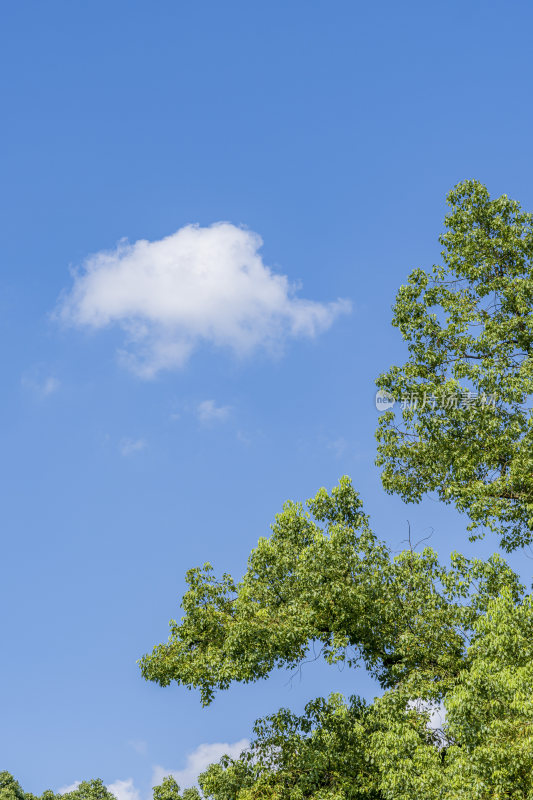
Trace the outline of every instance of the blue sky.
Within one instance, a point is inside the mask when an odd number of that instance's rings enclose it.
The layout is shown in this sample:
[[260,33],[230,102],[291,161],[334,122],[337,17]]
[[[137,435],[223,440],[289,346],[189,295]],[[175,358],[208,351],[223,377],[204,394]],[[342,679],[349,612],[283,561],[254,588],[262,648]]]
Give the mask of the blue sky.
[[[203,710],[196,695],[178,687],[162,689],[142,681],[135,660],[167,637],[168,619],[176,617],[186,569],[210,559],[218,570],[241,574],[249,552],[287,498],[306,499],[347,472],[361,492],[377,533],[399,550],[409,521],[416,537],[433,531],[431,543],[443,556],[454,548],[487,554],[495,543],[465,544],[465,521],[430,499],[414,509],[382,493],[374,458],[374,378],[402,357],[403,347],[390,323],[393,295],[412,267],[435,264],[447,190],[463,178],[476,177],[495,195],[506,193],[533,209],[530,2],[457,2],[242,2],[24,1],[4,5],[0,41],[2,100],[0,279],[2,554],[1,604],[0,766],[14,773],[27,791],[56,790],[81,779],[100,777],[125,800],[146,799],[153,776],[170,770],[192,776],[200,764],[250,735],[253,719],[286,704],[298,711],[309,698],[335,690],[373,695],[366,675],[311,664],[293,679],[281,672],[261,684],[233,688]],[[179,307],[169,264],[176,253],[189,270],[185,306]],[[521,556],[512,561],[527,576],[531,565]]]

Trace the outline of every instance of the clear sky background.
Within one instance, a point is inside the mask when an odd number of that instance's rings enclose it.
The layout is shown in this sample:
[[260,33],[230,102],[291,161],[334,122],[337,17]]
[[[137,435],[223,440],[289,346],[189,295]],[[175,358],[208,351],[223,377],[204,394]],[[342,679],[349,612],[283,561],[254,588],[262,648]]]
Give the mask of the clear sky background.
[[[454,548],[487,555],[496,543],[466,543],[465,520],[431,500],[412,508],[382,493],[375,458],[374,378],[403,357],[403,346],[390,320],[395,292],[412,268],[438,263],[446,194],[460,179],[478,178],[496,195],[506,193],[533,210],[532,153],[533,9],[530,2],[474,2],[239,1],[25,0],[3,3],[0,36],[1,125],[0,340],[2,370],[0,599],[1,603],[0,764],[35,794],[99,776],[125,800],[146,800],[153,778],[173,770],[187,783],[207,761],[249,736],[254,719],[284,705],[300,711],[309,698],[335,690],[372,697],[374,687],[364,673],[311,664],[292,678],[282,671],[260,684],[230,688],[205,711],[195,692],[146,684],[135,661],[167,636],[169,618],[178,617],[185,570],[208,560],[239,577],[249,552],[287,499],[304,500],[348,473],[363,497],[377,534],[400,550],[410,522],[415,539],[432,532],[431,544],[445,557]],[[532,565],[522,554],[512,560],[527,578]]]

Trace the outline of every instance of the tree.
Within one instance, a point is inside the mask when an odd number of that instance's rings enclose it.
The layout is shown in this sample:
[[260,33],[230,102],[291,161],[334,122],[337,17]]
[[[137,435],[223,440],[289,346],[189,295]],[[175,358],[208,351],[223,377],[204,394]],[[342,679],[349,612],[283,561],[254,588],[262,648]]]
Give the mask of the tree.
[[[395,558],[373,534],[359,498],[347,477],[329,495],[323,488],[306,506],[288,502],[276,520],[271,538],[260,540],[239,583],[227,574],[217,580],[210,565],[188,571],[182,622],[170,621],[170,638],[140,660],[143,676],[164,686],[173,681],[200,690],[203,705],[234,681],[249,682],[266,677],[274,667],[297,668],[315,645],[329,662],[362,663],[380,682],[383,693],[368,706],[357,697],[316,699],[299,718],[286,709],[256,723],[253,745],[239,758],[212,765],[199,780],[205,796],[214,800],[391,799],[460,800],[533,797],[533,735],[532,602],[501,557],[472,561],[454,552],[446,568],[429,547],[420,554],[408,549]],[[393,321],[408,344],[409,360],[378,377],[378,387],[401,405],[400,423],[393,409],[382,415],[376,437],[384,487],[413,503],[432,491],[470,516],[469,530],[480,536],[485,526],[499,533],[504,549],[511,550],[533,540],[533,421],[528,401],[533,392],[533,218],[505,196],[493,201],[484,186],[468,180],[449,193],[442,267],[414,271],[397,295]],[[448,717],[439,730],[431,726],[432,710],[441,705]]]
[[[39,797],[23,791],[20,785],[7,771],[0,772],[0,800],[117,800],[100,779],[82,782],[72,791],[60,794],[47,790]],[[196,788],[188,788],[180,795],[180,788],[173,777],[169,776],[163,779],[162,784],[153,788],[153,800],[200,800],[200,794]]]
[[[452,741],[461,742],[463,746],[454,748],[450,772],[453,777],[452,787],[458,800],[469,798],[501,797],[524,798],[533,796],[533,601],[530,595],[518,603],[505,589],[501,595],[490,602],[487,612],[476,622],[476,637],[470,649],[468,669],[464,669],[446,702],[448,717],[447,731]],[[464,776],[470,786],[477,787],[477,793],[465,793]]]
[[429,272],[416,268],[397,294],[393,320],[408,345],[409,357],[402,367],[395,366],[378,378],[378,386],[402,404],[399,422],[393,409],[382,414],[378,431],[378,465],[383,466],[382,479],[385,490],[398,493],[405,501],[418,502],[426,492],[436,492],[439,498],[469,515],[471,531],[486,526],[500,535],[503,548],[509,551],[533,540],[533,420],[529,401],[533,392],[533,216],[504,195],[492,201],[485,187],[475,181],[464,181],[447,195],[451,212],[445,217],[445,232],[440,238],[444,265],[435,267]]
[[75,790],[62,794],[57,794],[49,790],[45,791],[38,799],[34,794],[24,792],[19,784],[7,771],[0,772],[0,800],[117,800],[100,779],[81,782]]
[[225,759],[223,764],[211,765],[199,780],[206,796],[224,800],[231,800],[238,796],[240,800],[260,800],[286,797],[303,798],[317,795],[345,797],[354,800],[376,800],[380,799],[378,768],[369,760],[366,739],[372,723],[365,703],[355,696],[346,703],[340,695],[333,695],[327,700],[320,698],[308,704],[302,717],[295,715],[285,708],[255,724],[255,740],[251,750],[237,759]]
[[324,488],[307,503],[307,510],[297,503],[288,503],[273,525],[273,536],[261,539],[249,557],[247,572],[238,584],[227,574],[217,581],[209,564],[186,573],[189,586],[182,603],[185,614],[180,624],[170,621],[170,640],[139,661],[143,676],[164,686],[172,681],[200,689],[203,705],[211,703],[216,689],[227,689],[232,681],[248,682],[266,677],[276,666],[296,667],[307,658],[312,643],[319,644],[327,662],[363,663],[386,689],[414,674],[431,676],[435,697],[464,664],[465,637],[490,600],[506,585],[519,597],[517,578],[497,555],[485,562],[453,554],[451,568],[442,567],[430,547],[421,554],[408,550],[393,559],[388,548],[373,535],[352,482],[345,476],[329,495]]
[[162,784],[153,788],[153,800],[200,800],[200,796],[198,790],[195,788],[189,788],[184,791],[183,795],[180,794],[180,788],[173,776],[168,776],[163,779]]
[[[276,519],[271,538],[261,539],[249,557],[247,570],[239,583],[226,574],[217,581],[209,565],[188,572],[189,588],[183,599],[184,616],[180,624],[171,621],[171,638],[140,661],[144,677],[166,686],[171,680],[200,689],[203,704],[212,702],[216,689],[227,689],[233,681],[247,682],[263,678],[276,666],[298,667],[308,656],[310,648],[317,644],[329,662],[343,661],[352,667],[362,662],[379,681],[385,693],[368,706],[356,696],[345,702],[337,696],[311,703],[301,718],[284,709],[255,725],[256,737],[249,751],[210,768],[199,780],[205,796],[216,800],[366,799],[409,800],[414,797],[455,800],[458,796],[488,798],[493,794],[474,794],[483,782],[464,755],[480,747],[488,760],[486,743],[476,744],[465,714],[469,707],[479,708],[480,670],[497,668],[484,648],[487,630],[498,631],[502,624],[493,614],[504,596],[511,608],[530,608],[517,577],[498,555],[485,561],[452,554],[450,566],[443,566],[429,547],[419,554],[410,549],[394,557],[372,532],[360,500],[347,477],[329,494],[323,489],[304,506],[290,502]],[[491,744],[504,758],[530,712],[529,699],[503,741],[497,728]],[[440,732],[428,727],[431,709],[441,703],[450,708],[450,719]],[[517,618],[518,643],[529,636],[529,616],[525,613]],[[524,696],[533,689],[533,670],[520,678]],[[513,691],[507,684],[509,671],[501,676],[500,693]],[[509,647],[511,672],[518,664],[518,654]],[[494,713],[501,719],[501,706]]]
[[0,774],[0,800],[25,800],[25,795],[19,783],[6,771],[2,771]]

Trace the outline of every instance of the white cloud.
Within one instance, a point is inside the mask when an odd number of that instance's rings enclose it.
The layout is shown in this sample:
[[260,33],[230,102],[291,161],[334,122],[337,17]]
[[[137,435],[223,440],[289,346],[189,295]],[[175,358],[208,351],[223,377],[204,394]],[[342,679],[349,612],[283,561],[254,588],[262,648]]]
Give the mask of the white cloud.
[[145,449],[147,445],[146,441],[143,439],[137,439],[125,438],[120,441],[119,449],[122,456],[126,457],[132,455]]
[[45,376],[39,375],[37,370],[22,376],[22,385],[41,397],[47,397],[57,392],[60,387],[60,382],[55,376]]
[[[125,780],[117,780],[105,787],[119,800],[140,800],[140,795],[138,790],[134,785],[133,777]],[[75,791],[80,785],[81,781],[76,781],[71,784],[58,789],[57,794],[65,794]]]
[[132,740],[128,742],[128,743],[137,754],[142,755],[146,755],[148,746],[146,741],[142,740]]
[[438,730],[442,729],[446,721],[446,710],[443,703],[441,701],[438,705],[434,705],[429,709],[430,713],[430,718],[428,724],[431,730]]
[[246,738],[232,744],[228,743],[222,743],[200,744],[193,752],[188,755],[185,768],[181,770],[170,770],[160,766],[153,766],[152,786],[160,785],[165,776],[173,776],[182,789],[195,785],[199,775],[212,763],[218,762],[224,754],[234,758],[238,757],[242,751],[248,747],[250,743]]
[[348,443],[344,437],[340,437],[327,441],[327,448],[332,451],[337,458],[339,458],[345,453],[348,446]]
[[207,423],[217,421],[222,421],[226,419],[231,409],[230,406],[217,406],[214,400],[205,400],[198,404],[196,412],[201,423]]
[[182,367],[201,342],[226,348],[239,356],[248,355],[259,348],[278,349],[287,337],[301,336],[312,337],[329,327],[337,316],[350,310],[350,302],[344,299],[326,304],[296,297],[296,287],[285,275],[275,273],[265,264],[258,252],[263,240],[256,234],[225,221],[206,227],[187,225],[168,237],[155,241],[140,240],[132,244],[122,240],[112,251],[101,251],[87,258],[82,267],[74,276],[74,286],[60,301],[55,316],[67,324],[94,329],[118,325],[126,334],[126,349],[121,352],[122,361],[142,377],[149,378],[161,370]]
[[236,436],[237,440],[241,443],[246,446],[248,446],[252,444],[252,438],[245,432],[241,430],[238,430]]
[[51,394],[55,392],[59,389],[60,384],[59,380],[52,376],[48,376],[44,381],[41,387],[42,393],[46,396]]
[[129,778],[125,780],[117,780],[106,787],[118,800],[140,800],[140,795],[138,790],[134,785],[133,778]]
[[436,733],[441,742],[445,744],[446,738],[442,728],[446,722],[446,710],[443,702],[431,702],[420,699],[408,701],[408,708],[416,709],[418,713],[424,712],[429,713],[429,717],[427,727]]
[[57,794],[64,794],[69,793],[76,790],[80,784],[82,782],[80,781],[74,781],[73,783],[66,786],[62,787],[57,790]]

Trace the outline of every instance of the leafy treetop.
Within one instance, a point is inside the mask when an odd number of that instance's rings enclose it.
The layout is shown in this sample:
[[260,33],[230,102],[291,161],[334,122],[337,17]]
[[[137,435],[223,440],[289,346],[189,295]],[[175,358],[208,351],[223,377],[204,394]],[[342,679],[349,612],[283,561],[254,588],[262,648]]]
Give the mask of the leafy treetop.
[[519,204],[504,195],[492,201],[485,187],[472,179],[459,184],[447,195],[450,212],[445,219],[445,232],[440,238],[444,263],[428,272],[416,268],[397,294],[393,320],[408,345],[409,357],[403,366],[394,366],[378,378],[377,385],[398,401],[403,400],[400,421],[392,409],[381,415],[378,431],[378,465],[383,466],[382,479],[386,491],[399,493],[404,500],[418,502],[426,492],[436,492],[439,498],[470,515],[470,530],[486,527],[500,534],[502,546],[508,551],[533,541],[533,419],[529,402],[533,393],[533,215],[522,211]]
[[276,519],[270,539],[261,539],[249,558],[247,572],[238,584],[227,574],[217,581],[210,565],[187,572],[189,588],[181,602],[185,613],[180,623],[171,620],[169,642],[158,645],[139,662],[144,677],[165,686],[172,681],[200,689],[203,704],[211,703],[216,689],[226,689],[232,681],[249,682],[266,677],[275,666],[296,667],[306,659],[312,646],[318,646],[328,662],[346,661],[351,667],[362,661],[384,688],[415,680],[417,696],[423,691],[438,698],[464,665],[465,651],[477,618],[506,585],[518,599],[521,591],[516,577],[498,555],[484,561],[453,554],[450,568],[440,565],[434,552],[427,547],[422,554],[407,550],[396,557],[372,534],[359,497],[346,476],[329,495],[324,488],[307,504],[308,510],[296,503],[287,503]]

